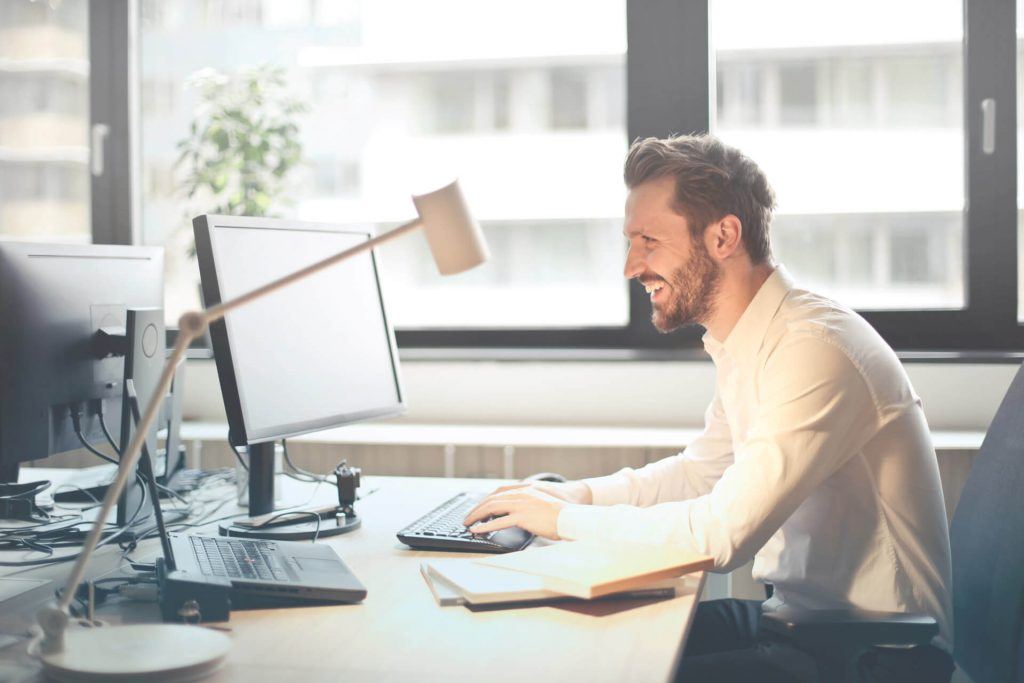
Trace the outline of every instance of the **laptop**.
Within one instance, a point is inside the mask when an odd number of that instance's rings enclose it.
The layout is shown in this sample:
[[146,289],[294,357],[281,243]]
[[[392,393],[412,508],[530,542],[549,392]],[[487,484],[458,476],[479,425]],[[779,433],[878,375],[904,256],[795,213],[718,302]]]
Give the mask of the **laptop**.
[[[138,466],[154,503],[155,520],[163,552],[163,565],[158,572],[161,579],[173,573],[176,581],[184,581],[199,586],[219,587],[230,581],[228,596],[232,607],[267,607],[360,602],[367,596],[366,589],[330,546],[303,542],[258,540],[202,535],[169,534],[165,526],[148,449],[144,445]],[[132,400],[133,417],[138,421],[136,400]],[[129,387],[130,399],[134,399],[134,387]]]

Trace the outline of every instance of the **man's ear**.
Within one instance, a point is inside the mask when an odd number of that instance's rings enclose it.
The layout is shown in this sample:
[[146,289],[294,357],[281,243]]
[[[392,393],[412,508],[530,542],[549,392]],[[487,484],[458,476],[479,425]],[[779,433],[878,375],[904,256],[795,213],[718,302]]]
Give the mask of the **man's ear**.
[[709,254],[719,260],[725,260],[737,254],[742,248],[742,225],[738,217],[732,214],[727,215],[709,225],[705,233],[705,240]]

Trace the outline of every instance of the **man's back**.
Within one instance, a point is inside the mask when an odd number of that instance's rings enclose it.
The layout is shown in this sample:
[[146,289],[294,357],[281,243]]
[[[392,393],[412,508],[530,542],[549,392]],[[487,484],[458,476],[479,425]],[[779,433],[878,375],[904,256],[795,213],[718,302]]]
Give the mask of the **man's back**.
[[[782,602],[817,608],[852,606],[875,610],[928,612],[939,619],[943,641],[952,642],[949,595],[950,575],[948,530],[936,458],[921,403],[893,351],[859,315],[823,297],[791,287],[768,326],[757,359],[756,379],[767,373],[786,371],[772,364],[773,351],[797,335],[807,336],[838,349],[851,363],[859,380],[866,384],[875,416],[875,428],[865,431],[862,442],[833,474],[816,487],[755,556],[753,577],[774,585],[777,591],[771,604]],[[741,441],[749,437],[741,428],[733,437]]]

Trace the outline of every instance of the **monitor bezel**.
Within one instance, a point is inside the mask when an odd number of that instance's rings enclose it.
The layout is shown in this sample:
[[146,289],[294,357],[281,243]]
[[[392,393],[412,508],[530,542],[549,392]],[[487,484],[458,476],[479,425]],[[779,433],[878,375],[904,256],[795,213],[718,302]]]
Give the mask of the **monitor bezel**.
[[[229,442],[236,447],[288,438],[325,430],[371,419],[400,416],[406,412],[405,394],[394,332],[386,306],[379,265],[375,249],[369,252],[374,275],[374,283],[388,341],[388,350],[397,397],[396,403],[353,413],[340,413],[313,420],[289,423],[256,429],[248,427],[245,422],[244,399],[231,352],[231,334],[224,318],[210,325],[211,340],[229,427]],[[205,306],[209,307],[222,302],[221,287],[216,268],[218,256],[215,252],[213,232],[222,229],[255,229],[294,230],[337,233],[362,237],[368,240],[372,237],[372,231],[334,223],[299,221],[282,219],[204,214],[193,219],[197,257]]]

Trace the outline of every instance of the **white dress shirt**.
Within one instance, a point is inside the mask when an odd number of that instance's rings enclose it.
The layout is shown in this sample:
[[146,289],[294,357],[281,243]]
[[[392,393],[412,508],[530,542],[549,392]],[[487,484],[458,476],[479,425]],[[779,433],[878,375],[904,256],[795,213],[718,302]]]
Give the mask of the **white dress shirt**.
[[940,623],[939,645],[947,649],[952,642],[949,537],[936,457],[920,401],[894,352],[859,315],[821,296],[797,288],[781,265],[764,283],[724,343],[705,333],[704,343],[717,368],[716,393],[705,415],[705,431],[685,451],[637,470],[626,468],[613,475],[587,480],[595,505],[568,505],[558,514],[558,534],[565,539],[620,539],[671,545],[714,557],[716,571],[729,571],[753,559],[753,577],[776,588],[766,608],[784,604],[812,608],[854,608],[931,614]]

